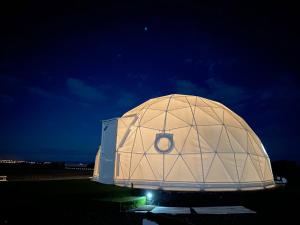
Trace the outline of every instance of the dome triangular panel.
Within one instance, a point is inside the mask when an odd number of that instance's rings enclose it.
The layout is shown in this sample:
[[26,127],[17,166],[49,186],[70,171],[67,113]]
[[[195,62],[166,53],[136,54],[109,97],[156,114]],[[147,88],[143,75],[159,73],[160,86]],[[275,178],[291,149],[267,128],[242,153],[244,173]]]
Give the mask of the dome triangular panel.
[[211,166],[208,171],[205,178],[205,182],[215,182],[216,180],[219,182],[230,182],[228,183],[234,182],[221,161],[218,155],[216,154],[212,162]]
[[165,179],[166,181],[189,182],[194,182],[196,181],[192,174],[191,170],[188,167],[181,156],[179,156],[170,172],[166,178]]

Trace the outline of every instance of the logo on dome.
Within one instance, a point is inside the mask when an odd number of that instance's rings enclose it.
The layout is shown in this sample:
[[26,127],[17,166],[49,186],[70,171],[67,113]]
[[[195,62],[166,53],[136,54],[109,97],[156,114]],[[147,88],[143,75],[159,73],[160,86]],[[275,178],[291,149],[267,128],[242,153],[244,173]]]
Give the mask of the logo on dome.
[[157,151],[161,153],[168,153],[172,151],[174,147],[173,134],[167,133],[157,133],[156,136],[154,146]]

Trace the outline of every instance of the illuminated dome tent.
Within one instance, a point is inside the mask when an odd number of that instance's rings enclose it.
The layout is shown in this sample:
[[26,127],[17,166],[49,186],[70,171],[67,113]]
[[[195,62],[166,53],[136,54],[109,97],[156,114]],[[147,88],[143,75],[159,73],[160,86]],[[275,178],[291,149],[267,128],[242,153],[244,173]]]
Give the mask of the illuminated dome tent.
[[123,186],[150,189],[157,189],[181,191],[214,191],[262,189],[274,186],[274,181],[269,158],[259,138],[243,119],[221,103],[195,96],[174,94],[151,99],[124,114],[122,117],[103,121],[102,126],[102,137],[101,148],[96,159],[97,170],[93,179],[103,183],[108,183]]

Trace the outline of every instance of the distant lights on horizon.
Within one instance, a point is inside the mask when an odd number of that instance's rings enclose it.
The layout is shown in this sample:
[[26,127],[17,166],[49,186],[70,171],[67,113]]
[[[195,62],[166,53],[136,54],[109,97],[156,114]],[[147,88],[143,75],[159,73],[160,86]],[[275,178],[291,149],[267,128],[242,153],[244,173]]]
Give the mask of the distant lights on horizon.
[[13,164],[20,163],[24,163],[27,161],[21,160],[0,160],[0,163]]

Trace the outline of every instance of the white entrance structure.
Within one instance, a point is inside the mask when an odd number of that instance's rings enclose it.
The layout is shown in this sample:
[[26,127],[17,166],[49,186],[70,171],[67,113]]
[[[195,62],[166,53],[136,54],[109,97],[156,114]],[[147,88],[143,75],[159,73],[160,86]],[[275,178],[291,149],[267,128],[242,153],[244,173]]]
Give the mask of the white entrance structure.
[[245,190],[269,188],[275,186],[269,158],[259,138],[243,119],[221,103],[195,96],[174,94],[151,99],[131,110],[119,118],[103,121],[102,126],[102,133],[101,150],[96,158],[94,177],[96,181],[130,187],[149,189],[157,189],[181,191],[197,191],[201,190],[210,191]]

